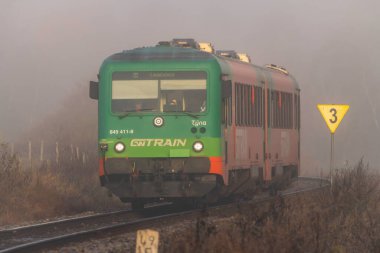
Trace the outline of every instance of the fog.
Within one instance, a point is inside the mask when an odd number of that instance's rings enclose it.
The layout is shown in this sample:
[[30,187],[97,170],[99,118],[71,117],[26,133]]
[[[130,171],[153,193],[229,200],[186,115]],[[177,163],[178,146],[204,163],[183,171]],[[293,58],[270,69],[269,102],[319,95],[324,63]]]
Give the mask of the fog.
[[328,167],[330,142],[330,134],[316,107],[317,103],[343,103],[351,106],[335,135],[336,165],[340,166],[347,162],[353,164],[363,157],[373,167],[379,168],[380,126],[380,77],[377,73],[380,68],[380,28],[378,20],[380,5],[378,1],[335,0],[305,1],[296,0],[238,1],[178,1],[170,0],[160,1],[146,0],[142,1],[56,0],[0,0],[0,139],[12,141],[50,114],[55,112],[76,87],[87,84],[89,80],[95,80],[102,60],[113,53],[137,47],[155,45],[158,41],[183,37],[212,42],[217,49],[230,49],[248,53],[255,64],[260,65],[272,63],[284,66],[294,75],[300,84],[302,95],[302,152],[302,167],[317,170],[322,167]]

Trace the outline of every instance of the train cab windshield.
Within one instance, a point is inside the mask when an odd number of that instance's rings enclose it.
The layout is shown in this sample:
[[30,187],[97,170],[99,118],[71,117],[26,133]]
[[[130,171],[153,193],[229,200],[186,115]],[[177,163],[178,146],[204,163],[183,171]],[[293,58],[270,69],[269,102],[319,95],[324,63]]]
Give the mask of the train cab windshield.
[[206,111],[207,85],[207,76],[206,72],[198,71],[186,72],[115,72],[112,77],[112,112],[117,114],[128,112],[181,112],[200,113]]

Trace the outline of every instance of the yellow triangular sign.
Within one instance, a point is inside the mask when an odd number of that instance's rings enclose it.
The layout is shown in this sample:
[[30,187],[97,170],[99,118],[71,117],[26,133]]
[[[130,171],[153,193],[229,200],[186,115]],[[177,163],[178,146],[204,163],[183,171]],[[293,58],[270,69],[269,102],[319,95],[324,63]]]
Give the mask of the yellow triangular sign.
[[325,121],[332,134],[335,133],[335,132],[339,125],[349,108],[349,105],[326,104],[318,104],[317,106]]

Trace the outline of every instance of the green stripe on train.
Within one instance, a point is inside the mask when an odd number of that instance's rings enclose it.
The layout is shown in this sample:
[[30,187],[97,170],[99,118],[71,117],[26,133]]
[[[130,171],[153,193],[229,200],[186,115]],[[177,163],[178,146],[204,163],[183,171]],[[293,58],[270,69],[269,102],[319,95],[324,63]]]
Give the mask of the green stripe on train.
[[[221,138],[209,138],[205,137],[206,138],[135,138],[111,139],[106,139],[100,140],[100,143],[107,143],[109,147],[105,154],[106,158],[142,157],[140,158],[157,157],[188,157],[221,156],[222,149]],[[195,152],[192,147],[194,142],[201,141],[204,146],[203,150],[200,152]],[[120,153],[115,151],[114,147],[117,142],[122,142],[126,147],[124,151]]]

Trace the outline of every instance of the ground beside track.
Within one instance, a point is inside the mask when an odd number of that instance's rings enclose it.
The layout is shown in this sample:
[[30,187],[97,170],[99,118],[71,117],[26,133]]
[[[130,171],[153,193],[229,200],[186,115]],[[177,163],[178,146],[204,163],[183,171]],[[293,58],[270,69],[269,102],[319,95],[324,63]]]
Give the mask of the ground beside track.
[[[240,207],[233,211],[224,212],[221,210],[215,214],[204,212],[195,219],[184,219],[180,221],[167,222],[146,228],[157,230],[160,234],[160,248],[161,252],[176,252],[172,249],[178,249],[177,252],[186,251],[184,248],[179,249],[177,247],[188,247],[188,252],[192,252],[191,250],[194,244],[201,244],[197,241],[200,237],[204,238],[217,235],[217,231],[228,231],[232,229],[233,233],[237,233],[236,238],[239,238],[238,234],[242,234],[239,227],[244,220],[243,217],[254,212],[263,216],[267,209],[273,207],[267,206],[256,209],[252,206]],[[134,252],[135,248],[136,233],[133,232],[106,238],[77,243],[66,246],[58,250],[48,252]],[[313,181],[297,180],[292,183],[290,188],[285,192],[299,191],[307,188],[319,187],[320,181]],[[265,193],[257,197],[257,199],[264,198],[269,195]],[[218,247],[215,244],[212,248]]]

